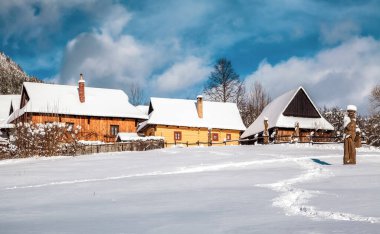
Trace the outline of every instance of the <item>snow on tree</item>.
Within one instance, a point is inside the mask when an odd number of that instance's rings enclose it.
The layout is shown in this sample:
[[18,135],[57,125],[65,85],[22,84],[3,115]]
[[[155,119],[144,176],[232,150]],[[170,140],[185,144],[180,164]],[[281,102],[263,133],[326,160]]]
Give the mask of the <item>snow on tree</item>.
[[341,108],[336,106],[336,107],[329,108],[325,107],[322,109],[320,111],[322,115],[327,121],[333,125],[334,129],[334,135],[339,136],[343,133],[344,128],[344,124],[343,122],[345,114],[345,110],[344,110]]
[[[368,116],[363,116],[358,113],[356,117],[356,122],[358,127],[358,131],[360,131],[361,136],[366,140],[369,145],[380,146],[380,111],[377,111],[377,113],[373,113]],[[339,107],[328,108],[324,107],[321,111],[321,113],[325,119],[329,121],[334,127],[334,136],[338,136],[343,138],[343,135],[345,123],[344,122],[346,114],[346,111]]]
[[23,82],[27,81],[30,82],[43,82],[35,77],[31,77],[26,74],[19,65],[15,63],[12,59],[4,54],[5,53],[0,52],[0,94],[20,94]]
[[372,111],[371,115],[365,119],[365,124],[364,129],[362,129],[366,136],[370,145],[376,146],[380,146],[380,85],[376,85],[372,90],[371,92],[370,99]]
[[81,126],[77,126],[73,129],[71,125],[56,122],[43,124],[39,123],[37,124],[30,122],[23,123],[21,122],[16,124],[8,145],[0,147],[4,157],[19,158],[34,156],[49,156],[67,154],[74,155],[77,149],[78,143],[77,135]]

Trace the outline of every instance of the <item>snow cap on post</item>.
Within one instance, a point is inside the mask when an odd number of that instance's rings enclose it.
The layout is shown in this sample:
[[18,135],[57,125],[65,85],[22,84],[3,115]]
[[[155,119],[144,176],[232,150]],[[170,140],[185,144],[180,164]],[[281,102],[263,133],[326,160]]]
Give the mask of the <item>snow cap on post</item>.
[[268,121],[268,117],[265,116],[264,119],[266,121]]
[[356,112],[357,111],[357,107],[354,105],[348,105],[347,107],[347,111],[355,111]]
[[84,103],[85,101],[85,80],[83,78],[83,74],[80,74],[80,80],[78,82],[79,88],[78,86],[79,99],[81,103]]

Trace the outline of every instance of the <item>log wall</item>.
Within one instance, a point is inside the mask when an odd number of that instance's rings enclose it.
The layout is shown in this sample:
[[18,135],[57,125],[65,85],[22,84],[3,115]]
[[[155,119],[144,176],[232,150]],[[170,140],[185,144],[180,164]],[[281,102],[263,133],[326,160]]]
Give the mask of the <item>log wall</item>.
[[81,128],[79,132],[79,140],[97,141],[110,142],[114,142],[116,136],[111,135],[111,125],[119,125],[119,132],[136,132],[136,121],[138,120],[132,119],[122,118],[100,117],[80,116],[76,116],[56,115],[56,116],[37,114],[33,114],[28,118],[34,123],[38,123],[59,122],[68,124],[69,123],[73,123],[75,128],[78,124]]
[[[300,134],[298,143],[299,142],[310,142],[311,140],[310,136],[311,132],[314,132],[314,136],[313,141],[318,142],[329,141],[333,141],[333,139],[330,139],[333,135],[332,131],[324,132],[326,131],[317,131],[309,129],[300,129]],[[295,130],[293,129],[287,129],[277,128],[276,140],[282,142],[290,142],[296,137],[295,134]]]

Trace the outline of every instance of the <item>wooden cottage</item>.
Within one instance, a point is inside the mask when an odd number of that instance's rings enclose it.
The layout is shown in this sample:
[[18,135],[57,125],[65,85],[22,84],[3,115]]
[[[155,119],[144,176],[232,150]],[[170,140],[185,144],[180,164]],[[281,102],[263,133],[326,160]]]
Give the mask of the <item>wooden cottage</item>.
[[[257,139],[261,143],[264,130],[264,121],[267,121],[268,125],[269,137],[277,142],[288,142],[292,141],[309,142],[313,136],[315,141],[329,141],[328,137],[332,137],[332,132],[334,128],[320,113],[303,87],[299,87],[298,89],[292,90],[278,97],[269,104],[267,106],[258,117],[247,129],[242,135],[241,138],[246,139]],[[255,141],[250,141],[251,143]]]
[[19,107],[20,100],[21,96],[19,95],[0,95],[0,137],[7,138],[9,137],[9,132],[12,127],[13,129],[13,124],[8,124],[7,121],[9,117],[9,116],[13,111]]
[[116,140],[116,135],[120,132],[135,132],[139,123],[147,119],[147,116],[129,103],[127,95],[121,90],[85,87],[85,83],[82,74],[77,86],[61,85],[25,82],[23,85],[20,105],[18,110],[15,110],[8,119],[8,123],[27,122],[39,123],[60,122],[72,126],[80,126],[79,138],[82,140],[111,142]]
[[141,124],[138,129],[138,133],[148,136],[159,136],[164,137],[167,145],[177,144],[192,145],[224,144],[229,145],[237,145],[240,135],[245,128],[236,104],[234,103],[227,103],[203,101],[203,96],[198,96],[196,101],[192,100],[160,98],[151,98],[148,113],[150,118]]

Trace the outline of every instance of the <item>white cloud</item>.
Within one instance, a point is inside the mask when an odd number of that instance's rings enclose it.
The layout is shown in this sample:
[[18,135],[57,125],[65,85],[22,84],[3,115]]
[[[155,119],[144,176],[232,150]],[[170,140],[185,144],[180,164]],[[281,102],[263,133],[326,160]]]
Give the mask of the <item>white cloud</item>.
[[141,42],[134,37],[130,35],[123,33],[123,29],[127,27],[128,22],[132,19],[132,15],[124,8],[117,5],[109,9],[108,15],[98,28],[94,28],[92,32],[82,33],[67,43],[60,74],[53,77],[55,82],[60,83],[76,84],[79,78],[79,74],[83,72],[88,86],[99,87],[119,88],[128,91],[128,85],[132,83],[136,83],[146,90],[149,95],[163,95],[172,94],[184,90],[188,90],[203,81],[209,73],[210,69],[202,58],[193,56],[191,50],[186,50],[182,48],[181,41],[176,38],[172,38],[164,41],[158,40],[149,44]]
[[60,83],[76,83],[80,73],[84,74],[89,85],[96,86],[125,88],[122,86],[132,82],[144,83],[144,80],[149,76],[156,65],[159,64],[159,54],[153,49],[138,42],[132,37],[128,35],[119,36],[115,39],[110,35],[106,33],[98,33],[94,32],[80,35],[68,43],[66,50],[63,64],[60,75]]
[[351,21],[343,21],[335,24],[322,24],[320,30],[321,34],[320,35],[320,39],[326,44],[334,44],[345,41],[351,38],[356,35],[360,35],[360,28],[358,25]]
[[120,5],[113,5],[110,10],[111,13],[107,15],[104,21],[102,27],[103,32],[115,36],[121,35],[120,34],[124,28],[131,19],[132,18],[132,14],[128,12],[125,8]]
[[210,73],[211,69],[201,58],[191,56],[182,61],[175,64],[168,69],[162,74],[155,79],[156,86],[158,92],[175,92],[187,89],[204,81]]
[[273,98],[289,90],[297,87],[303,85],[319,105],[333,106],[336,105],[343,107],[348,104],[355,104],[359,106],[360,112],[365,113],[368,111],[368,96],[372,88],[375,84],[380,82],[380,42],[370,37],[364,38],[354,38],[334,48],[321,51],[313,57],[309,58],[303,58],[293,57],[285,61],[275,65],[270,64],[264,60],[260,65],[258,69],[246,78],[246,82],[250,84],[255,81],[260,81],[263,85],[270,93]]

